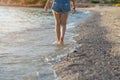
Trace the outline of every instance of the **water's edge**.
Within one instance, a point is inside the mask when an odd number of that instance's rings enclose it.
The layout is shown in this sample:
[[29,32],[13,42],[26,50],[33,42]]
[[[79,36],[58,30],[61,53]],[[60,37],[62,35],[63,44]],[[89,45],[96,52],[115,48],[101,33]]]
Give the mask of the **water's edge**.
[[64,50],[64,55],[60,55],[57,57],[53,57],[55,58],[47,62],[50,64],[52,64],[52,66],[50,68],[52,69],[55,80],[60,80],[61,79],[60,76],[59,77],[53,67],[60,64],[58,63],[62,61],[63,58],[64,60],[64,56],[65,57],[76,50],[76,48],[80,47],[81,46],[83,45],[78,44],[76,40],[73,38],[77,36],[76,30],[77,26],[78,28],[80,24],[81,25],[85,23],[86,23],[87,20],[91,18],[92,15],[93,17],[94,12],[93,11],[89,11],[91,12],[91,15],[82,21],[78,22],[75,24],[73,25],[75,25],[73,33],[74,33],[74,36],[72,38],[74,42],[68,49],[67,48],[65,52]]
[[70,16],[68,20],[67,29],[65,37],[65,44],[64,46],[60,46],[52,44],[53,41],[57,39],[54,38],[56,37],[54,31],[54,20],[51,12],[47,13],[43,12],[43,10],[38,8],[26,8],[6,7],[2,6],[1,8],[0,6],[0,43],[1,41],[0,50],[0,80],[14,80],[12,79],[19,80],[52,80],[57,79],[58,75],[57,77],[55,70],[54,72],[53,66],[60,62],[63,57],[70,53],[76,46],[76,42],[74,39],[74,38],[77,34],[75,29],[76,29],[77,26],[83,23],[84,23],[85,20],[91,16],[92,12],[79,10],[74,14],[70,14],[69,16]]

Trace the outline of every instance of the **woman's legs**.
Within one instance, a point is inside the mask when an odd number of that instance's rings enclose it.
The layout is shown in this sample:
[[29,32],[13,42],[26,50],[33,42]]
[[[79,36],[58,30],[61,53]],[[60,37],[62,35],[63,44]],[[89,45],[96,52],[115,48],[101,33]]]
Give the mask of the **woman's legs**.
[[68,13],[58,13],[53,11],[53,13],[55,20],[55,29],[57,37],[57,43],[60,44],[64,44],[64,37],[66,29],[66,25],[68,16]]
[[57,39],[57,43],[60,44],[60,41],[61,31],[60,25],[61,21],[60,23],[61,19],[61,13],[58,13],[53,11],[53,13],[55,21],[55,28]]
[[64,37],[66,30],[66,22],[67,24],[68,13],[65,13],[61,15],[61,35],[60,40],[60,44],[64,44]]

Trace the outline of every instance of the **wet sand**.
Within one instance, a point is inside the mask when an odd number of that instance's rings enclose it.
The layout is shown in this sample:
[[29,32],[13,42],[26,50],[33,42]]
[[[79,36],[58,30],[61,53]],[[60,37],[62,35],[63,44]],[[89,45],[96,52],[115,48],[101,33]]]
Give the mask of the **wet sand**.
[[100,6],[102,7],[96,6],[98,7],[84,8],[80,8],[78,9],[85,10],[90,10],[94,12],[93,16],[92,16],[87,20],[76,28],[76,34],[78,35],[73,38],[76,40],[77,44],[73,50],[69,52],[67,56],[63,57],[61,61],[56,64],[53,68],[56,72],[58,79],[59,80],[120,80],[120,13],[119,15],[120,8],[118,7],[112,7]]

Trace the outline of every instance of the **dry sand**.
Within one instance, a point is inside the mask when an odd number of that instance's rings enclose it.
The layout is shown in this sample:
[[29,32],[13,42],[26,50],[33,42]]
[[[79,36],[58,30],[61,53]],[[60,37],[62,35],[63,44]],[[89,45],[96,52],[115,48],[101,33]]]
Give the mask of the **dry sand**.
[[92,16],[82,24],[80,24],[76,29],[76,33],[79,34],[75,37],[74,38],[77,42],[78,46],[75,49],[62,59],[63,60],[57,63],[54,67],[58,76],[58,80],[120,80],[120,8],[118,7],[101,7],[97,6],[99,7],[85,8],[81,8],[79,9],[86,10],[90,10],[94,12],[93,16]]

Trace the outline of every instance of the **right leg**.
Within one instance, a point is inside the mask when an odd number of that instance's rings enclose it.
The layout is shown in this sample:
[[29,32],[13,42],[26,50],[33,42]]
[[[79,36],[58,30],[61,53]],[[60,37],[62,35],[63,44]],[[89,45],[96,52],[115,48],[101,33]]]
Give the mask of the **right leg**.
[[68,13],[63,13],[61,17],[61,33],[60,44],[64,44],[64,37],[66,30],[66,26],[68,15]]
[[61,32],[60,25],[61,21],[60,23],[61,19],[60,21],[61,15],[61,13],[56,13],[58,12],[53,11],[53,13],[55,21],[55,28],[57,39],[57,43],[60,44],[60,40]]

